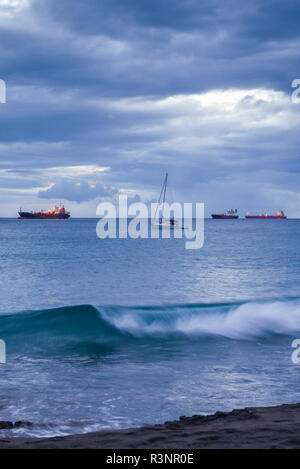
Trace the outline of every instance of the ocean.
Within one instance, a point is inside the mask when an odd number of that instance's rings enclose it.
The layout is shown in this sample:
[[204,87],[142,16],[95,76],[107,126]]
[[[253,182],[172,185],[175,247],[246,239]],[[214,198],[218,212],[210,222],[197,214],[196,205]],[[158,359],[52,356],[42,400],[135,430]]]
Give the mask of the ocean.
[[97,219],[75,219],[65,220],[32,220],[0,219],[0,338],[6,342],[6,364],[0,364],[0,420],[33,422],[32,426],[0,431],[0,435],[52,436],[154,424],[176,419],[183,415],[206,414],[249,406],[261,406],[300,402],[299,376],[300,366],[292,362],[292,341],[300,336],[300,263],[299,242],[300,220],[205,220],[205,239],[203,249],[185,250],[185,239],[99,239],[96,235]]

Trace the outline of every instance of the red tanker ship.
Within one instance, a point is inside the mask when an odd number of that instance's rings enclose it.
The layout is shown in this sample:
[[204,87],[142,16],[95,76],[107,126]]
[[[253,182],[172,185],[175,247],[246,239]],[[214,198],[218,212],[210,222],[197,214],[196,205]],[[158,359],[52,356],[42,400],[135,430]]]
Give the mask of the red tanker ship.
[[22,209],[18,212],[19,216],[19,219],[68,219],[70,216],[70,212],[66,211],[63,205],[58,205],[60,206],[55,206],[47,211],[42,210],[38,212],[33,211],[29,212],[22,211]]
[[246,215],[245,218],[248,219],[286,219],[287,217],[284,213],[283,211],[280,211],[275,214],[277,215],[260,214],[262,215]]

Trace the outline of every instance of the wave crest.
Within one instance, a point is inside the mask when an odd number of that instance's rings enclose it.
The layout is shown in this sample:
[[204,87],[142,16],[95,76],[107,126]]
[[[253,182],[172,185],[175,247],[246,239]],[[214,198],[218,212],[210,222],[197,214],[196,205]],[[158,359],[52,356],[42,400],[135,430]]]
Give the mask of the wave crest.
[[118,345],[125,341],[141,339],[147,341],[163,337],[171,340],[180,336],[192,339],[205,336],[244,340],[251,340],[261,337],[268,337],[276,335],[294,335],[300,331],[300,299],[293,300],[220,304],[174,305],[156,307],[123,307],[117,306],[96,308],[90,305],[82,305],[37,311],[32,311],[0,316],[0,337],[7,341],[9,346],[30,350],[37,346],[49,352],[50,348],[72,351],[76,350],[80,354],[88,350],[102,351],[107,347]]
[[201,335],[218,336],[234,339],[251,339],[268,335],[289,335],[300,331],[300,300],[286,300],[285,301],[233,303],[229,304],[193,305],[182,305],[152,308],[123,308],[121,314],[115,312],[112,307],[109,315],[107,309],[100,309],[102,316],[119,330],[136,336],[182,334],[192,337]]

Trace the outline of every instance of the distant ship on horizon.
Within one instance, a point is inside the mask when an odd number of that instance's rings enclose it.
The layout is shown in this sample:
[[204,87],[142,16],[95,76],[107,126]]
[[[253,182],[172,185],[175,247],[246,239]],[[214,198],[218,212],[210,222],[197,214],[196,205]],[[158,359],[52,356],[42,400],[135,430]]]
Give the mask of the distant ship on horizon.
[[227,210],[227,212],[222,214],[213,214],[210,216],[214,219],[237,219],[239,218],[238,211],[237,209],[229,209],[231,210]]
[[284,211],[278,211],[276,214],[276,215],[263,214],[257,215],[250,215],[248,214],[244,217],[247,219],[286,219],[287,217],[284,213]]
[[53,208],[46,211],[42,210],[38,212],[34,211],[22,211],[22,209],[18,212],[19,216],[18,218],[21,219],[67,219],[71,217],[70,212],[66,211],[65,206],[60,204],[59,206],[54,206]]

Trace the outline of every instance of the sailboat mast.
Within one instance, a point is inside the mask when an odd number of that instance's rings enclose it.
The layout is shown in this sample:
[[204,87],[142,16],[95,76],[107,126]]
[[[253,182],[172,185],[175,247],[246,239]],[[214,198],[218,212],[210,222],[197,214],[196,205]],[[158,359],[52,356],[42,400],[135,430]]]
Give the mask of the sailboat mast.
[[165,202],[166,195],[167,183],[168,177],[168,173],[167,172],[165,177],[164,184],[164,188],[163,201],[163,205]]
[[158,200],[158,205],[161,205],[163,203],[162,200],[164,196],[165,198],[165,190],[166,176],[165,179],[164,179],[160,194]]
[[163,206],[162,217],[163,218],[164,205],[166,196],[167,183],[168,177],[168,173],[166,173],[162,187],[159,197],[158,202],[155,213],[154,218],[155,220],[157,212],[161,204]]

